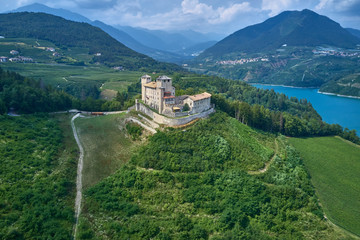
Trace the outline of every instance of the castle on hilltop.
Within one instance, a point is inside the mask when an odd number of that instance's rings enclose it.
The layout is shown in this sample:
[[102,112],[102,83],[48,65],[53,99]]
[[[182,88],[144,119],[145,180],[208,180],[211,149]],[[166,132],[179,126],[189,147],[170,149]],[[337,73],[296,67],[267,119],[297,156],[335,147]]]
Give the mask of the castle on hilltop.
[[205,92],[200,94],[189,96],[190,95],[175,96],[175,89],[172,85],[172,79],[166,76],[161,76],[156,79],[156,81],[152,81],[151,76],[147,75],[141,76],[142,98],[143,103],[156,110],[160,114],[171,117],[179,117],[183,116],[196,114],[204,112],[211,109],[211,94]]

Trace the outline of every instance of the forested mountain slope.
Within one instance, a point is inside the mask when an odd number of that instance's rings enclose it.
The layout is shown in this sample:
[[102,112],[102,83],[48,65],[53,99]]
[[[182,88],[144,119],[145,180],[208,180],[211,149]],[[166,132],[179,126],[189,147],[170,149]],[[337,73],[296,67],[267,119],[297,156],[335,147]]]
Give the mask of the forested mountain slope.
[[159,70],[180,70],[179,66],[158,62],[151,58],[133,51],[111,37],[100,29],[92,26],[86,23],[73,22],[62,18],[47,14],[41,13],[26,13],[18,13],[0,14],[0,32],[4,37],[25,38],[36,38],[50,41],[60,47],[80,47],[89,49],[89,54],[94,55],[99,52],[98,56],[93,56],[93,62],[105,64],[111,66],[121,66],[130,70],[146,69]]
[[222,58],[228,54],[240,53],[242,52],[251,53],[255,53],[278,49],[284,44],[291,46],[299,46],[314,47],[320,45],[328,45],[336,47],[349,48],[353,48],[360,43],[360,39],[357,38],[344,29],[337,23],[326,17],[315,13],[309,10],[301,11],[286,11],[259,24],[247,27],[232,34],[205,51],[199,58],[208,58],[206,57]]

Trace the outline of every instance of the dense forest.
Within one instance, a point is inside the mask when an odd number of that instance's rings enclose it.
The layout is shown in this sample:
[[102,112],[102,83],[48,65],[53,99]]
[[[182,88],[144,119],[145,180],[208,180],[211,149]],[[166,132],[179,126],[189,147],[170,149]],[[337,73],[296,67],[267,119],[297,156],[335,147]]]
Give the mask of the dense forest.
[[295,137],[339,135],[346,139],[358,144],[360,143],[360,139],[356,134],[355,130],[344,129],[338,124],[328,124],[322,121],[321,117],[306,99],[298,99],[294,97],[289,98],[283,94],[276,93],[272,90],[264,90],[253,87],[243,82],[228,80],[218,77],[211,77],[207,76],[197,77],[181,77],[181,75],[174,75],[175,85],[178,94],[192,94],[203,91],[209,91],[213,94],[212,101],[218,109],[223,111],[245,124],[265,131],[275,132]]
[[24,77],[14,72],[5,71],[0,68],[0,115],[9,112],[26,113],[49,112],[64,110],[68,110],[74,108],[89,111],[107,111],[122,110],[126,109],[134,104],[133,96],[137,93],[131,93],[124,92],[118,93],[116,98],[112,101],[97,99],[99,94],[99,90],[93,87],[87,90],[84,86],[83,90],[87,91],[84,95],[84,99],[79,99],[61,90],[58,90],[48,85],[45,85],[41,80],[39,81]]
[[50,86],[46,86],[42,81],[37,81],[22,76],[16,73],[5,71],[0,68],[0,115],[8,112],[6,111],[14,110],[18,112],[25,113],[46,112],[71,109],[73,102],[73,97],[65,92],[56,90]]
[[0,195],[0,239],[71,239],[74,220],[74,207],[76,168],[77,164],[76,160],[77,150],[73,139],[72,146],[67,146],[65,151],[64,136],[57,121],[44,115],[37,114],[17,117],[0,116],[0,174],[1,178]]
[[[325,239],[344,239],[346,238],[333,230],[324,219],[308,175],[295,149],[287,144],[285,138],[252,129],[223,113],[216,113],[208,119],[200,121],[185,131],[171,128],[164,132],[160,132],[150,137],[149,142],[137,151],[130,162],[126,164],[113,175],[105,179],[85,192],[84,210],[79,229],[79,239],[229,239],[303,239],[315,237]],[[264,174],[248,174],[248,170],[257,169],[272,158],[273,164]]]
[[[129,70],[167,71],[182,71],[182,68],[174,64],[164,63],[159,62],[145,55],[135,52],[116,40],[100,29],[89,24],[70,21],[59,17],[43,13],[33,13],[24,12],[18,13],[0,14],[0,32],[2,36],[17,38],[31,38],[47,40],[61,48],[74,47],[89,48],[89,54],[94,55],[92,63],[102,63],[111,66],[120,66]],[[95,56],[96,53],[101,53],[101,56]]]

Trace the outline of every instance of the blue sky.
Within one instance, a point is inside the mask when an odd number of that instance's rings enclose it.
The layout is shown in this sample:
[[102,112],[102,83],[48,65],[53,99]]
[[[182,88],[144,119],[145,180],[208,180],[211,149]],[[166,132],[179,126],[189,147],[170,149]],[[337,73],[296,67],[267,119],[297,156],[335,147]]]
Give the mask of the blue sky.
[[125,25],[137,27],[142,27],[150,29],[177,30],[185,30],[190,29],[202,32],[216,32],[225,34],[229,34],[249,25],[259,23],[274,15],[286,10],[295,10],[310,9],[320,14],[325,15],[338,22],[344,27],[350,27],[360,29],[360,0],[55,0],[0,0],[0,12],[8,11],[23,6],[38,2],[54,8],[62,8],[82,14],[92,20],[100,20],[108,24],[115,25]]

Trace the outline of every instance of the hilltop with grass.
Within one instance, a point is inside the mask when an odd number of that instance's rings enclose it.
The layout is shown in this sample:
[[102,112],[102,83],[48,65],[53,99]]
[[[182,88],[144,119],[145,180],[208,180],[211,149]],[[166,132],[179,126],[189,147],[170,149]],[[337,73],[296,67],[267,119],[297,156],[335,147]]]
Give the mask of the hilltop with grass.
[[[209,117],[183,129],[168,128],[149,137],[143,136],[134,141],[127,137],[124,116],[87,119],[77,119],[77,124],[83,129],[98,129],[101,121],[109,127],[101,127],[106,135],[116,130],[123,140],[139,146],[132,150],[132,154],[124,156],[120,167],[114,171],[108,171],[108,177],[99,178],[89,172],[87,174],[98,179],[86,188],[84,198],[84,205],[78,233],[78,239],[111,239],[115,238],[138,239],[229,239],[237,237],[248,239],[254,238],[259,239],[310,239],[316,237],[326,239],[353,239],[350,235],[326,221],[305,167],[295,149],[288,144],[285,138],[253,129],[222,113],[216,113]],[[105,166],[113,164],[114,156],[106,156],[107,148],[102,151],[100,147],[95,150],[99,158],[89,158],[90,161],[101,161]],[[86,130],[86,144],[95,143],[98,133]],[[111,137],[100,145],[112,144]],[[261,171],[269,161],[272,162],[266,171]],[[116,149],[117,155],[123,152],[121,147]]]

